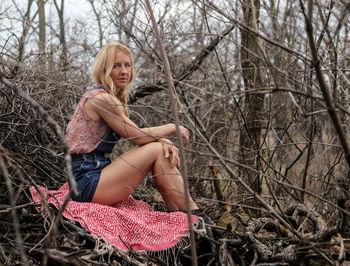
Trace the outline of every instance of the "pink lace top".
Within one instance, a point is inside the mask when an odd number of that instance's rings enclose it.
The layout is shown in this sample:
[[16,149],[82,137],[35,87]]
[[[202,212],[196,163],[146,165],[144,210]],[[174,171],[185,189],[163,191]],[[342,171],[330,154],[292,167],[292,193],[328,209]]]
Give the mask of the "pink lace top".
[[67,126],[65,140],[71,154],[81,154],[88,153],[94,150],[102,140],[104,136],[108,130],[107,124],[101,119],[97,121],[93,120],[84,110],[84,105],[87,99],[93,98],[95,96],[100,93],[106,93],[105,89],[93,89],[87,91],[82,97],[78,104],[72,117],[70,121]]

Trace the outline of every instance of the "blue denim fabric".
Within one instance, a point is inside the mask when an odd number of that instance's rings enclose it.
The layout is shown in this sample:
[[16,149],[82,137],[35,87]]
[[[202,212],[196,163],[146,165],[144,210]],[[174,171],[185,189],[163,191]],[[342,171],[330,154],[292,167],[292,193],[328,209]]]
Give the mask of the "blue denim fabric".
[[93,152],[104,153],[110,153],[112,152],[115,145],[120,139],[121,137],[111,129],[108,129],[108,130],[103,139],[98,145]]
[[111,163],[110,159],[105,157],[104,153],[111,153],[116,143],[119,141],[120,137],[118,134],[109,129],[105,135],[103,139],[99,144],[94,151],[86,154],[72,154],[72,160],[73,174],[78,186],[79,196],[72,196],[72,200],[83,202],[91,202],[99,181],[101,172],[104,167]]
[[78,196],[72,196],[73,200],[81,202],[91,202],[92,199],[97,187],[102,169],[111,163],[110,159],[105,157],[103,153],[92,152],[87,154],[73,154],[72,157],[73,174],[77,183],[79,194]]

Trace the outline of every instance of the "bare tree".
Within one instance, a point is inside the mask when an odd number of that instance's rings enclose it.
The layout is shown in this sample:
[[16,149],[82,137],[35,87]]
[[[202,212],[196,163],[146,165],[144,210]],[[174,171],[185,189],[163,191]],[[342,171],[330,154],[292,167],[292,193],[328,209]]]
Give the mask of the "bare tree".
[[98,26],[99,40],[99,48],[101,49],[103,46],[104,32],[102,24],[101,11],[98,11],[95,5],[95,4],[94,0],[88,0],[91,6],[96,18]]
[[[264,100],[265,94],[258,92],[253,92],[263,87],[261,72],[260,68],[261,60],[259,57],[260,52],[258,44],[259,40],[255,35],[245,30],[241,30],[241,40],[242,45],[241,50],[241,57],[242,75],[244,80],[245,90],[244,113],[244,124],[240,136],[240,143],[242,151],[241,162],[258,170],[261,169],[259,158],[259,152],[261,141],[261,135],[264,116],[263,117]],[[246,25],[258,31],[258,22],[260,14],[260,1],[258,0],[252,1],[246,0],[242,2],[243,19]],[[241,174],[249,185],[257,194],[261,194],[261,177],[256,173],[242,169]],[[243,201],[248,203],[256,200],[249,200],[245,197],[243,197]],[[250,203],[257,207],[257,203]]]
[[67,46],[65,34],[64,12],[64,0],[61,0],[61,4],[59,8],[57,1],[58,0],[54,0],[54,4],[56,8],[58,14],[59,22],[60,33],[59,35],[60,43],[62,48],[61,61],[61,65],[64,72],[68,71],[67,70],[68,65],[67,50]]
[[[26,39],[29,31],[30,25],[32,20],[30,16],[31,16],[31,9],[33,1],[34,0],[29,0],[27,5],[27,9],[23,19],[22,28],[22,33],[19,41],[18,58],[18,62],[21,62],[23,59],[25,52]],[[18,64],[17,66],[14,67],[13,74],[16,75],[19,68]],[[33,19],[35,17],[34,15]]]
[[38,9],[39,13],[39,43],[38,41],[39,47],[39,52],[40,54],[44,54],[45,53],[46,43],[46,27],[45,8],[45,0],[37,0]]

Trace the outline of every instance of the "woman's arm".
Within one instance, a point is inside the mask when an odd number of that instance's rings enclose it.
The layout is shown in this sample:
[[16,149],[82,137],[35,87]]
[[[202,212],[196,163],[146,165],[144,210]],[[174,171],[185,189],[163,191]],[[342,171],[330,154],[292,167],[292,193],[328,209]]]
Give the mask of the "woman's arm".
[[[145,128],[140,128],[125,115],[122,105],[118,99],[106,93],[100,93],[93,98],[86,101],[84,108],[89,115],[96,120],[103,119],[108,125],[108,126],[122,137],[131,141],[137,145],[141,145],[159,140],[159,138],[175,133],[175,124],[166,124],[161,126]],[[179,131],[187,144],[190,135],[189,131],[185,128],[181,126]]]
[[[153,136],[163,137],[167,136],[171,134],[175,134],[176,132],[176,128],[175,124],[170,123],[168,124],[167,124],[160,126],[145,128],[141,129],[147,134]],[[182,126],[179,127],[181,137],[183,138],[185,145],[187,145],[189,141],[190,133],[188,129]]]

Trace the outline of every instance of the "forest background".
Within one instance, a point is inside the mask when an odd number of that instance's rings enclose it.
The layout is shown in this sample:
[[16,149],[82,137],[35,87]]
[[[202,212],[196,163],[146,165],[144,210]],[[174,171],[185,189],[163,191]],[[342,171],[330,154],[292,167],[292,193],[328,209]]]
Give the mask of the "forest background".
[[[215,1],[165,0],[151,3],[170,66],[180,123],[191,130],[190,144],[186,148],[186,174],[192,196],[219,226],[237,228],[243,217],[250,219],[269,217],[298,236],[329,232],[328,239],[316,239],[331,242],[340,249],[330,252],[329,246],[320,248],[328,263],[349,259],[349,253],[340,253],[344,244],[349,244],[349,178],[350,153],[348,141],[350,105],[349,90],[349,19],[350,3],[346,1],[243,0],[239,1]],[[99,49],[110,41],[119,41],[130,47],[134,54],[136,77],[131,89],[128,107],[132,118],[140,127],[157,125],[174,121],[164,67],[149,13],[144,1],[82,0],[78,3],[64,0],[2,0],[0,4],[0,141],[1,194],[2,239],[0,244],[1,264],[19,258],[25,262],[28,248],[41,247],[40,236],[21,233],[28,212],[36,212],[27,188],[33,185],[42,185],[50,189],[58,189],[67,179],[65,147],[61,140],[65,128],[81,95],[93,83],[90,75],[92,61]],[[149,185],[150,179],[134,193],[156,208],[163,209],[160,197]],[[112,155],[117,156],[133,146],[127,141],[122,141]],[[290,217],[296,215],[305,217],[293,224]],[[307,256],[302,248],[295,254]]]

